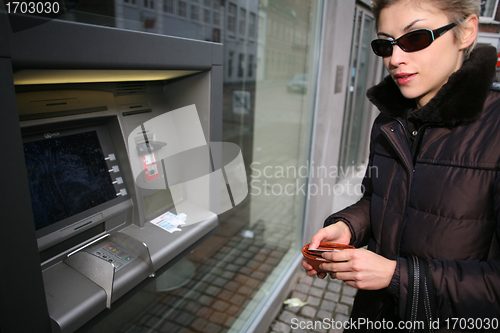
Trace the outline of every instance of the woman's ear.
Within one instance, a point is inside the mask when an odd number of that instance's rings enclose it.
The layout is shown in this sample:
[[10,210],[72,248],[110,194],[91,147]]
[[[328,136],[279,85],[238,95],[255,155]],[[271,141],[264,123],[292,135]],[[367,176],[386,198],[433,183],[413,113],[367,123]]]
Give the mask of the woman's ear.
[[476,39],[478,32],[478,17],[474,14],[470,14],[461,24],[460,45],[460,49],[465,49],[474,43]]

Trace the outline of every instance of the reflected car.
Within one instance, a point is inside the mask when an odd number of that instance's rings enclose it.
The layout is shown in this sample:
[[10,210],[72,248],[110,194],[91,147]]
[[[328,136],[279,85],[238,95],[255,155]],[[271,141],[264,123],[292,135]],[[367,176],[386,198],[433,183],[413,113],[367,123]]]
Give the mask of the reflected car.
[[291,93],[294,92],[303,93],[303,94],[307,92],[308,80],[307,74],[303,73],[299,74],[295,74],[292,79],[288,82],[287,87],[287,92]]

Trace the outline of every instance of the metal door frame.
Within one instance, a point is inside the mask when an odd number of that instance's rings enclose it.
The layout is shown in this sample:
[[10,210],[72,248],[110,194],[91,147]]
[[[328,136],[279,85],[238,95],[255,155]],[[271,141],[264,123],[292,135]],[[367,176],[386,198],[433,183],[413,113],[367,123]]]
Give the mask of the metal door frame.
[[[347,174],[347,169],[352,166],[356,166],[363,163],[367,155],[370,120],[368,114],[370,107],[370,103],[365,103],[363,107],[363,119],[361,125],[360,142],[355,164],[351,165],[347,159],[350,151],[350,145],[353,133],[352,132],[353,126],[352,122],[356,103],[355,97],[357,92],[359,73],[355,73],[354,80],[352,75],[353,69],[359,70],[359,65],[362,49],[361,45],[363,40],[364,34],[363,34],[366,16],[370,17],[374,20],[373,14],[363,6],[356,5],[354,17],[353,34],[353,38],[351,46],[351,54],[349,64],[348,78],[346,93],[346,99],[344,112],[342,136],[340,148],[339,166],[344,172],[340,174]],[[374,80],[377,62],[375,55],[370,55],[367,64],[367,86],[371,86],[370,82]],[[371,37],[376,35],[374,30]]]

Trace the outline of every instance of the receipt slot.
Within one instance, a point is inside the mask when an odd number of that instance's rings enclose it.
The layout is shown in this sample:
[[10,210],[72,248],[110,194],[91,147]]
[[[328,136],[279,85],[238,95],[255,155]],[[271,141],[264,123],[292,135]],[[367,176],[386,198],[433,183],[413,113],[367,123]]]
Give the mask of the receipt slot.
[[[231,147],[228,158],[222,149],[216,150],[210,145],[222,142],[222,45],[218,44],[55,20],[44,22],[22,31],[12,32],[5,13],[0,13],[0,96],[3,106],[0,136],[2,156],[8,156],[0,166],[3,175],[0,187],[3,231],[0,235],[0,247],[3,257],[0,272],[1,299],[0,328],[1,332],[72,332],[88,330],[182,258],[217,230],[219,213],[234,206],[246,196],[246,175],[241,173],[241,155],[237,147]],[[178,154],[201,145],[211,149],[211,168],[203,171],[207,177],[194,187],[192,174],[175,172]],[[196,130],[184,129],[184,137],[202,144],[186,146],[170,133],[181,129],[178,123],[153,121],[158,118],[174,116],[196,119]],[[170,214],[177,216],[186,217],[172,230],[151,222]],[[195,187],[202,183],[205,191],[201,197]],[[231,190],[221,197],[221,188]],[[220,172],[219,178],[211,177],[216,172]],[[139,127],[143,137],[136,135]]]

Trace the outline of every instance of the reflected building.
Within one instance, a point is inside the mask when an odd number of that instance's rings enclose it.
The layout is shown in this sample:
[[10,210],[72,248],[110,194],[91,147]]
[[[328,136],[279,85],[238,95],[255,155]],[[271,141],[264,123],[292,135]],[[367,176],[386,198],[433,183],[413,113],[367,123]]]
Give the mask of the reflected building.
[[226,28],[224,33],[223,42],[225,51],[225,58],[224,83],[241,83],[245,81],[254,80],[256,76],[255,70],[257,55],[259,5],[257,1],[232,0],[230,1],[225,1],[225,12]]
[[500,25],[498,24],[500,21],[500,2],[497,0],[481,0],[481,13],[479,23],[478,44],[489,44],[495,46],[498,50],[500,47]]
[[309,15],[311,15],[310,1],[292,0],[293,1],[284,0],[261,0],[261,18],[265,28],[261,29],[262,35],[259,36],[259,43],[264,46],[262,54],[259,60],[265,69],[260,71],[260,79],[275,80],[291,79],[294,74],[307,73],[307,66],[306,62],[308,43]]

